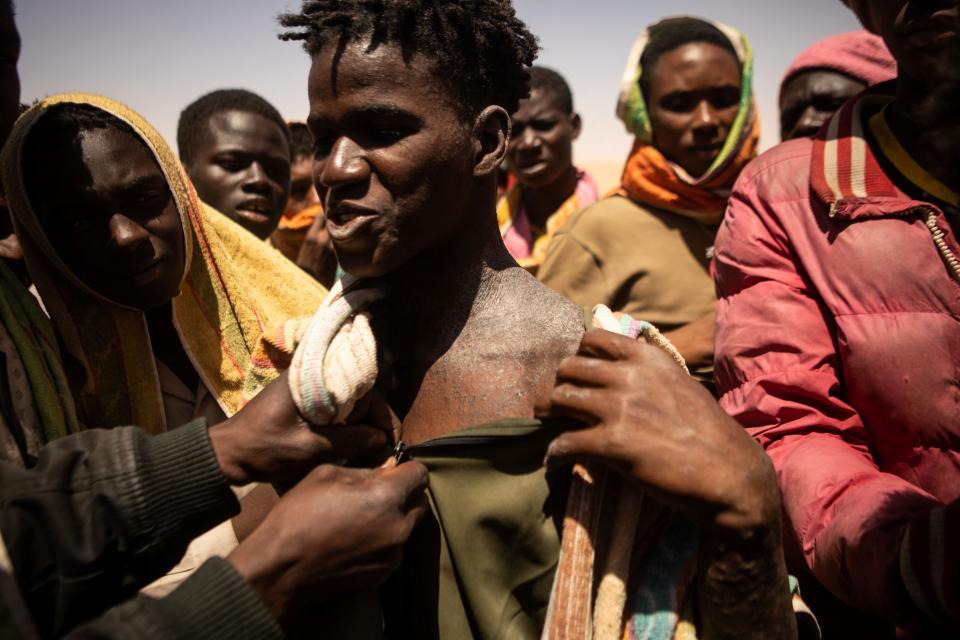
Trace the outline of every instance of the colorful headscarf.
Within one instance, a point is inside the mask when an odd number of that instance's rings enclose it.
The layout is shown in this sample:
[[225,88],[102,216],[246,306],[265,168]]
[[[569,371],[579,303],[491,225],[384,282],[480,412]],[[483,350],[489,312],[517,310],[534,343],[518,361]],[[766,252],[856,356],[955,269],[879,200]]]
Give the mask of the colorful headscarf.
[[46,99],[21,116],[0,159],[3,181],[14,223],[28,267],[59,334],[69,363],[67,368],[81,420],[89,427],[137,425],[154,434],[174,425],[166,425],[156,365],[143,312],[111,301],[92,290],[66,267],[50,243],[27,197],[22,174],[23,146],[32,127],[45,112],[56,104],[84,104],[99,108],[129,125],[152,153],[166,179],[177,206],[183,230],[186,262],[180,294],[172,300],[173,320],[185,350],[200,377],[228,417],[237,411],[249,396],[243,389],[251,367],[251,355],[260,345],[264,333],[294,317],[313,315],[327,291],[269,246],[221,214],[200,203],[188,178],[166,142],[141,116],[124,105],[104,97],[81,94],[63,94]]
[[718,224],[725,210],[730,189],[743,167],[756,156],[760,129],[752,92],[753,60],[750,43],[740,31],[721,23],[702,20],[720,30],[729,40],[738,57],[742,67],[741,92],[738,112],[721,151],[704,175],[692,178],[681,168],[668,160],[652,143],[652,129],[647,106],[640,87],[642,53],[650,41],[651,32],[659,23],[647,27],[634,43],[623,77],[617,107],[617,115],[636,139],[624,169],[619,193],[636,201],[692,218],[704,224]]
[[881,38],[865,30],[858,30],[851,32],[835,35],[816,42],[800,53],[787,69],[780,86],[780,98],[782,99],[784,86],[799,73],[815,70],[829,70],[838,72],[863,83],[868,87],[896,78],[897,72],[897,63]]

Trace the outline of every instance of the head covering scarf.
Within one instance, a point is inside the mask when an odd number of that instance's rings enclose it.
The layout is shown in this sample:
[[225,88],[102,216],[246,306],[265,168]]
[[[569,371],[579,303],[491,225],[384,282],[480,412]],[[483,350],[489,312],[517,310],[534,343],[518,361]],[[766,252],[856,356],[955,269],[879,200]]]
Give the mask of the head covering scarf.
[[803,72],[817,70],[828,70],[837,72],[859,81],[869,87],[895,78],[897,74],[897,64],[881,37],[864,30],[858,30],[829,37],[814,43],[798,55],[786,72],[780,85],[780,98],[782,99],[784,86],[795,76]]
[[[29,421],[36,420],[35,424],[21,425],[40,435],[44,444],[63,436],[79,431],[79,425],[69,385],[60,360],[56,338],[52,326],[35,299],[4,262],[0,259],[0,320],[16,350],[26,378],[25,382],[29,391],[29,398],[25,402],[32,402],[35,411],[30,413]],[[28,417],[21,414],[20,419],[24,420]]]
[[[155,129],[133,110],[108,98],[82,94],[63,94],[46,99],[25,113],[19,120],[0,159],[0,168],[14,223],[28,267],[61,338],[68,374],[81,419],[89,428],[135,424],[154,434],[179,425],[166,425],[158,376],[144,312],[111,301],[92,290],[66,267],[50,243],[27,197],[22,172],[23,147],[29,132],[41,116],[54,105],[69,103],[95,106],[128,124],[152,153],[168,183],[183,227],[186,261],[180,293],[172,300],[173,321],[185,351],[200,377],[227,416],[234,414],[251,394],[244,388],[251,366],[251,353],[259,347],[265,331],[294,317],[312,315],[327,292],[268,245],[200,201],[174,154]],[[259,377],[265,383],[279,374],[275,370]]]
[[636,138],[623,172],[619,193],[636,201],[692,218],[704,224],[718,224],[724,213],[732,185],[744,166],[756,156],[759,139],[759,124],[752,93],[753,59],[750,43],[741,32],[720,22],[703,21],[718,28],[730,41],[742,65],[741,93],[738,111],[727,138],[718,156],[702,177],[691,177],[680,167],[668,160],[652,143],[652,128],[648,109],[639,84],[643,71],[640,62],[653,30],[659,23],[648,26],[635,42],[627,61],[617,105],[617,116]]

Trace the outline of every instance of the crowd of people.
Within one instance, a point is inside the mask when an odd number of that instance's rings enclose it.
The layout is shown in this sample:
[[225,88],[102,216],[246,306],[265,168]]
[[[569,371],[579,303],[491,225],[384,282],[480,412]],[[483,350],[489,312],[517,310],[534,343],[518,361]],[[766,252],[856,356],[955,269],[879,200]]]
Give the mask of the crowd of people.
[[242,88],[214,90],[183,108],[177,130],[177,153],[134,109],[102,95],[60,94],[21,106],[14,2],[0,0],[0,258],[0,636],[29,638],[597,638],[928,638],[960,635],[960,393],[960,5],[954,0],[844,0],[865,28],[812,43],[784,73],[779,95],[781,144],[760,155],[751,41],[736,27],[690,15],[659,20],[642,29],[627,58],[615,112],[634,141],[616,190],[605,194],[572,157],[583,123],[563,73],[534,64],[539,41],[506,0],[303,0],[300,10],[280,16],[281,40],[301,43],[311,59],[306,122],[287,122],[266,99]]

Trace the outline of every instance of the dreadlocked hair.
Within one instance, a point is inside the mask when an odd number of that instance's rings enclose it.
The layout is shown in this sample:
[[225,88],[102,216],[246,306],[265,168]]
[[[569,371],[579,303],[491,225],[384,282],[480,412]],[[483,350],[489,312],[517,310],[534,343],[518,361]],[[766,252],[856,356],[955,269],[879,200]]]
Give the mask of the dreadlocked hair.
[[529,96],[529,68],[539,51],[537,39],[517,16],[510,0],[303,0],[301,12],[281,15],[278,22],[288,30],[279,36],[284,41],[303,41],[307,54],[314,56],[332,44],[341,52],[351,42],[368,41],[368,52],[383,44],[399,45],[405,62],[409,63],[415,53],[431,58],[440,72],[438,76],[459,100],[465,115],[475,115],[488,105],[499,105],[509,113],[517,111],[519,101]]

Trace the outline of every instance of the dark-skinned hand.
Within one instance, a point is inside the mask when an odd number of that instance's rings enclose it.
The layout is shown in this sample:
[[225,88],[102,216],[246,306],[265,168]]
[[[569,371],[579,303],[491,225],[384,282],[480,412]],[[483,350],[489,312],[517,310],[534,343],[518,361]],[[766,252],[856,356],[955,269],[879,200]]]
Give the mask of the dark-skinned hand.
[[424,492],[428,483],[428,472],[420,463],[409,462],[396,466],[378,469],[353,469],[325,465],[317,468],[285,495],[264,521],[228,558],[240,574],[255,591],[282,625],[294,622],[301,612],[333,597],[378,585],[399,566],[403,546],[417,522],[426,512],[427,504]]
[[713,397],[656,347],[603,330],[587,332],[576,355],[561,362],[549,409],[552,415],[573,417],[585,423],[588,427],[559,436],[549,447],[546,460],[551,467],[577,460],[597,460],[618,470],[662,501],[692,516],[706,528],[737,536],[778,525],[779,501],[776,478],[769,460],[738,423],[724,413]]
[[390,422],[374,426],[363,424],[338,425],[323,427],[310,426],[299,414],[289,391],[286,371],[231,418],[210,428],[209,433],[218,462],[229,482],[235,485],[243,485],[253,482],[266,482],[283,485],[295,483],[316,466],[325,463],[346,460],[362,454],[381,450],[389,443]]

